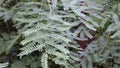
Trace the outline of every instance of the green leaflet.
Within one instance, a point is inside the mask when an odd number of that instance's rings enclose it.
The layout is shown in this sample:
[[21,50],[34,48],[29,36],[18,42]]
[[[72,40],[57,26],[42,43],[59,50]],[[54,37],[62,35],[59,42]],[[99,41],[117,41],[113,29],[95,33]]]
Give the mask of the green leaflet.
[[64,59],[64,60],[69,58],[70,57],[64,54],[59,52],[56,52],[53,54],[60,58]]
[[48,68],[48,54],[44,53],[43,54],[41,58],[41,64],[43,68]]
[[21,57],[20,58],[25,55],[27,55],[32,52],[43,48],[45,45],[46,44],[35,45],[35,43],[29,43],[28,45],[20,49],[23,51],[17,55]]

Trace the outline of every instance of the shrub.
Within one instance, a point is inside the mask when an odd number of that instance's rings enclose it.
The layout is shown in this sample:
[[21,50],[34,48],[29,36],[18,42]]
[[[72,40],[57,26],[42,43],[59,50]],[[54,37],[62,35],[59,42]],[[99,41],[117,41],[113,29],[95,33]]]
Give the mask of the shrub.
[[17,1],[11,0],[1,0],[0,3],[0,27],[1,25],[0,32],[0,59],[1,65],[0,63],[0,68],[6,67],[13,68],[51,68],[55,67],[64,68],[113,68],[119,68],[120,66],[120,45],[119,47],[120,41],[120,25],[119,27],[120,22],[119,17],[120,15],[119,0],[99,0],[101,1],[95,0],[39,0],[15,0]]

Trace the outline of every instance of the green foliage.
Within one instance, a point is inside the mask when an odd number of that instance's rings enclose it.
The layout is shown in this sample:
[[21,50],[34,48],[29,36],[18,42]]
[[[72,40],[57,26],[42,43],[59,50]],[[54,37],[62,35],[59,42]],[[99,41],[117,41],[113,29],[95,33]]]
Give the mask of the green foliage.
[[[69,20],[66,19],[66,20],[63,18],[74,18],[75,16],[70,13],[68,13],[64,11],[58,12],[60,11],[53,10],[46,7],[49,7],[49,5],[46,5],[46,4],[39,7],[39,2],[30,2],[26,3],[22,3],[19,5],[22,5],[18,11],[13,18],[13,19],[17,25],[18,24],[20,23],[22,24],[15,26],[21,28],[20,25],[23,25],[22,28],[24,27],[26,29],[23,29],[22,33],[25,37],[25,39],[20,43],[25,47],[21,48],[22,52],[17,55],[21,57],[23,56],[33,52],[37,50],[44,53],[41,59],[42,64],[41,62],[42,67],[47,68],[48,68],[47,62],[48,57],[54,61],[58,64],[60,64],[56,62],[59,60],[55,58],[57,58],[65,60],[60,62],[65,62],[63,61],[67,60],[71,58],[68,58],[68,54],[70,54],[69,49],[67,49],[71,44],[69,43],[74,43],[74,40],[69,39],[67,36],[67,32],[74,24],[72,21],[70,24]],[[53,11],[50,14],[49,10]],[[50,56],[55,56],[54,58]],[[26,6],[25,8],[22,6]],[[42,9],[45,8],[47,9]],[[54,7],[53,9],[55,9]],[[76,45],[75,43],[74,45]],[[31,13],[28,13],[29,12]]]
[[[6,67],[15,68],[52,68],[52,66],[56,68],[58,67],[63,68],[81,68],[79,67],[86,68],[119,68],[120,66],[120,52],[119,54],[120,48],[120,25],[119,27],[120,22],[119,17],[120,19],[120,5],[120,1],[118,0],[85,0],[40,0],[42,1],[36,0],[15,0],[17,1],[11,0],[1,0],[0,3],[0,57],[0,62],[4,62],[0,64],[0,68]],[[86,49],[80,48],[83,44],[80,45],[76,42],[79,40],[85,41],[85,45],[87,45]],[[9,67],[7,63],[3,63],[7,61],[7,62],[10,62]],[[88,40],[92,39],[95,38],[95,40],[89,41]]]
[[0,68],[4,68],[9,65],[8,64],[7,62],[5,63],[0,63]]

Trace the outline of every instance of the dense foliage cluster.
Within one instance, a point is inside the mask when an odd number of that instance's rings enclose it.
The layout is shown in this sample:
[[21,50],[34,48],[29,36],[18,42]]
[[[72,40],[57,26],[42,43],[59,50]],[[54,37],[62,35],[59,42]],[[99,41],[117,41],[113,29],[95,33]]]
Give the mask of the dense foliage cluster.
[[120,7],[120,1],[118,0],[0,0],[0,68],[54,68],[120,68]]

